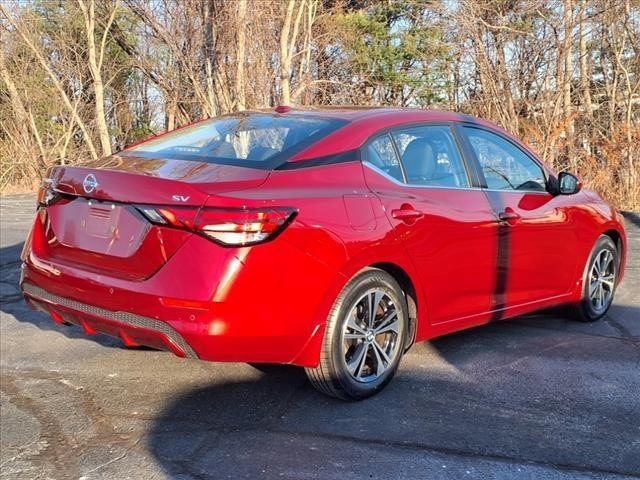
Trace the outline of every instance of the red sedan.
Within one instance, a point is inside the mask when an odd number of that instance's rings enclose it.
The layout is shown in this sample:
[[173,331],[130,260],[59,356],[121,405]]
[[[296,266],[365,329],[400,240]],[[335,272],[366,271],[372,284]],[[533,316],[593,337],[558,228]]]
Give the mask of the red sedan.
[[273,112],[244,112],[204,121],[145,141],[115,155],[77,167],[52,167],[40,192],[36,218],[23,254],[22,290],[29,305],[49,313],[55,322],[81,325],[87,333],[104,333],[121,337],[125,344],[168,349],[179,356],[214,361],[293,364],[304,367],[313,385],[326,394],[344,399],[361,399],[379,391],[392,379],[402,356],[413,343],[474,326],[564,304],[578,320],[593,321],[605,316],[624,271],[626,240],[622,216],[570,173],[552,171],[527,147],[499,127],[470,116],[443,112],[400,109],[331,108],[302,110],[279,107]]

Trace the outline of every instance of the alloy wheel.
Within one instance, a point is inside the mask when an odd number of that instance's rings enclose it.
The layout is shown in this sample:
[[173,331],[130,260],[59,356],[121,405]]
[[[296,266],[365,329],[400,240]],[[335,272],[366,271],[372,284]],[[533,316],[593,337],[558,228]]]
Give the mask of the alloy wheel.
[[350,310],[342,332],[342,342],[344,349],[344,360],[348,371],[352,378],[359,382],[366,383],[374,381],[381,377],[393,364],[400,350],[400,346],[398,341],[402,327],[397,308],[390,296],[382,289],[370,289],[355,302]]
[[602,249],[597,255],[592,265],[589,277],[589,286],[588,291],[589,297],[589,301],[595,313],[599,313],[604,311],[608,307],[612,300],[615,286],[615,271],[614,255],[607,249]]

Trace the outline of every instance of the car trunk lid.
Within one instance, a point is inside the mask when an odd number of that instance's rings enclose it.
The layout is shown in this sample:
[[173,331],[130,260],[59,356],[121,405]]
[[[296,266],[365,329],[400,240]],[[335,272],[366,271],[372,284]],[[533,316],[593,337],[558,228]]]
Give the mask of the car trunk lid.
[[263,183],[269,175],[269,171],[234,166],[191,161],[123,156],[116,155],[79,166],[70,167],[64,166],[54,167],[50,172],[46,181],[52,189],[62,193],[93,199],[128,203],[203,205],[208,195],[257,187]]
[[64,195],[41,210],[34,237],[34,251],[44,259],[93,272],[133,280],[141,280],[149,277],[165,264],[193,232],[153,224],[139,211],[140,205],[163,205],[196,212],[210,197],[257,187],[267,179],[269,171],[200,162],[115,156],[78,167],[59,166],[50,170],[46,180],[46,188]]

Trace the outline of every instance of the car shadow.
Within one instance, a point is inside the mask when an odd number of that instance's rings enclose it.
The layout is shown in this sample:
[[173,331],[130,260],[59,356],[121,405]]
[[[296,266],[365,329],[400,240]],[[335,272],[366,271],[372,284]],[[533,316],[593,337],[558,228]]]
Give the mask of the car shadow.
[[[315,391],[308,383],[302,369],[289,366],[261,366],[242,376],[242,366],[234,370],[233,380],[227,375],[174,396],[158,415],[149,420],[144,439],[146,447],[165,474],[171,478],[274,478],[288,472],[291,478],[338,478],[341,464],[351,473],[357,464],[363,478],[393,478],[382,473],[390,460],[361,461],[377,449],[446,455],[537,462],[569,468],[591,468],[640,474],[640,457],[626,454],[637,439],[634,425],[628,419],[638,412],[616,399],[616,383],[610,378],[603,396],[587,396],[587,404],[577,407],[570,396],[598,390],[599,384],[585,376],[572,383],[571,377],[561,379],[569,384],[555,384],[554,371],[545,372],[539,363],[567,363],[569,359],[606,361],[636,356],[638,341],[613,318],[591,325],[567,321],[554,310],[502,322],[495,322],[418,344],[410,351],[394,381],[380,394],[363,402],[349,403],[328,398]],[[71,338],[88,338],[79,327],[58,326],[44,314],[31,311],[15,293],[2,300],[2,311],[46,331],[55,331]],[[18,292],[21,244],[0,249],[2,283]],[[121,348],[120,340],[104,336],[89,337],[103,346]],[[629,318],[640,318],[640,309],[634,305],[615,306]],[[611,347],[612,337],[628,338],[628,342]],[[336,471],[316,471],[332,464]],[[593,419],[587,416],[588,412],[597,412]]]
[[[596,333],[577,336],[569,324],[564,331],[564,320],[546,314],[493,323],[418,344],[408,354],[394,380],[381,394],[361,402],[351,403],[325,397],[309,385],[301,368],[286,366],[260,367],[248,375],[239,367],[234,382],[227,376],[175,395],[154,420],[146,436],[146,445],[163,471],[171,478],[330,478],[341,478],[341,470],[349,478],[398,478],[393,462],[433,455],[459,455],[480,462],[487,460],[530,462],[567,469],[603,471],[632,474],[640,474],[640,457],[634,455],[635,427],[627,421],[637,407],[617,398],[616,379],[594,380],[587,366],[578,379],[561,373],[564,364],[570,364],[575,356],[604,361],[624,361],[637,350],[637,343],[611,349],[618,341]],[[421,478],[425,470],[412,471],[408,467],[405,478]],[[615,459],[609,454],[612,450],[621,452]],[[606,386],[599,396],[591,393]],[[546,371],[545,363],[557,368]]]

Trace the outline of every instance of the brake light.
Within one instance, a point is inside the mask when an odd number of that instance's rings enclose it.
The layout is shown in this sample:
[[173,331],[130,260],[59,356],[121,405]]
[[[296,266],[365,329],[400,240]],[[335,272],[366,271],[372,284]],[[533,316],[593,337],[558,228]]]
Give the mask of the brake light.
[[295,209],[287,207],[255,208],[212,208],[204,207],[200,209],[173,207],[139,206],[138,210],[152,223],[190,230],[205,237],[225,246],[245,246],[259,244],[274,238],[287,226],[297,213]]
[[274,237],[284,229],[296,212],[291,208],[270,208],[266,209],[204,209],[200,211],[196,221],[196,227],[197,231],[218,242],[227,245],[249,245],[263,242]]

